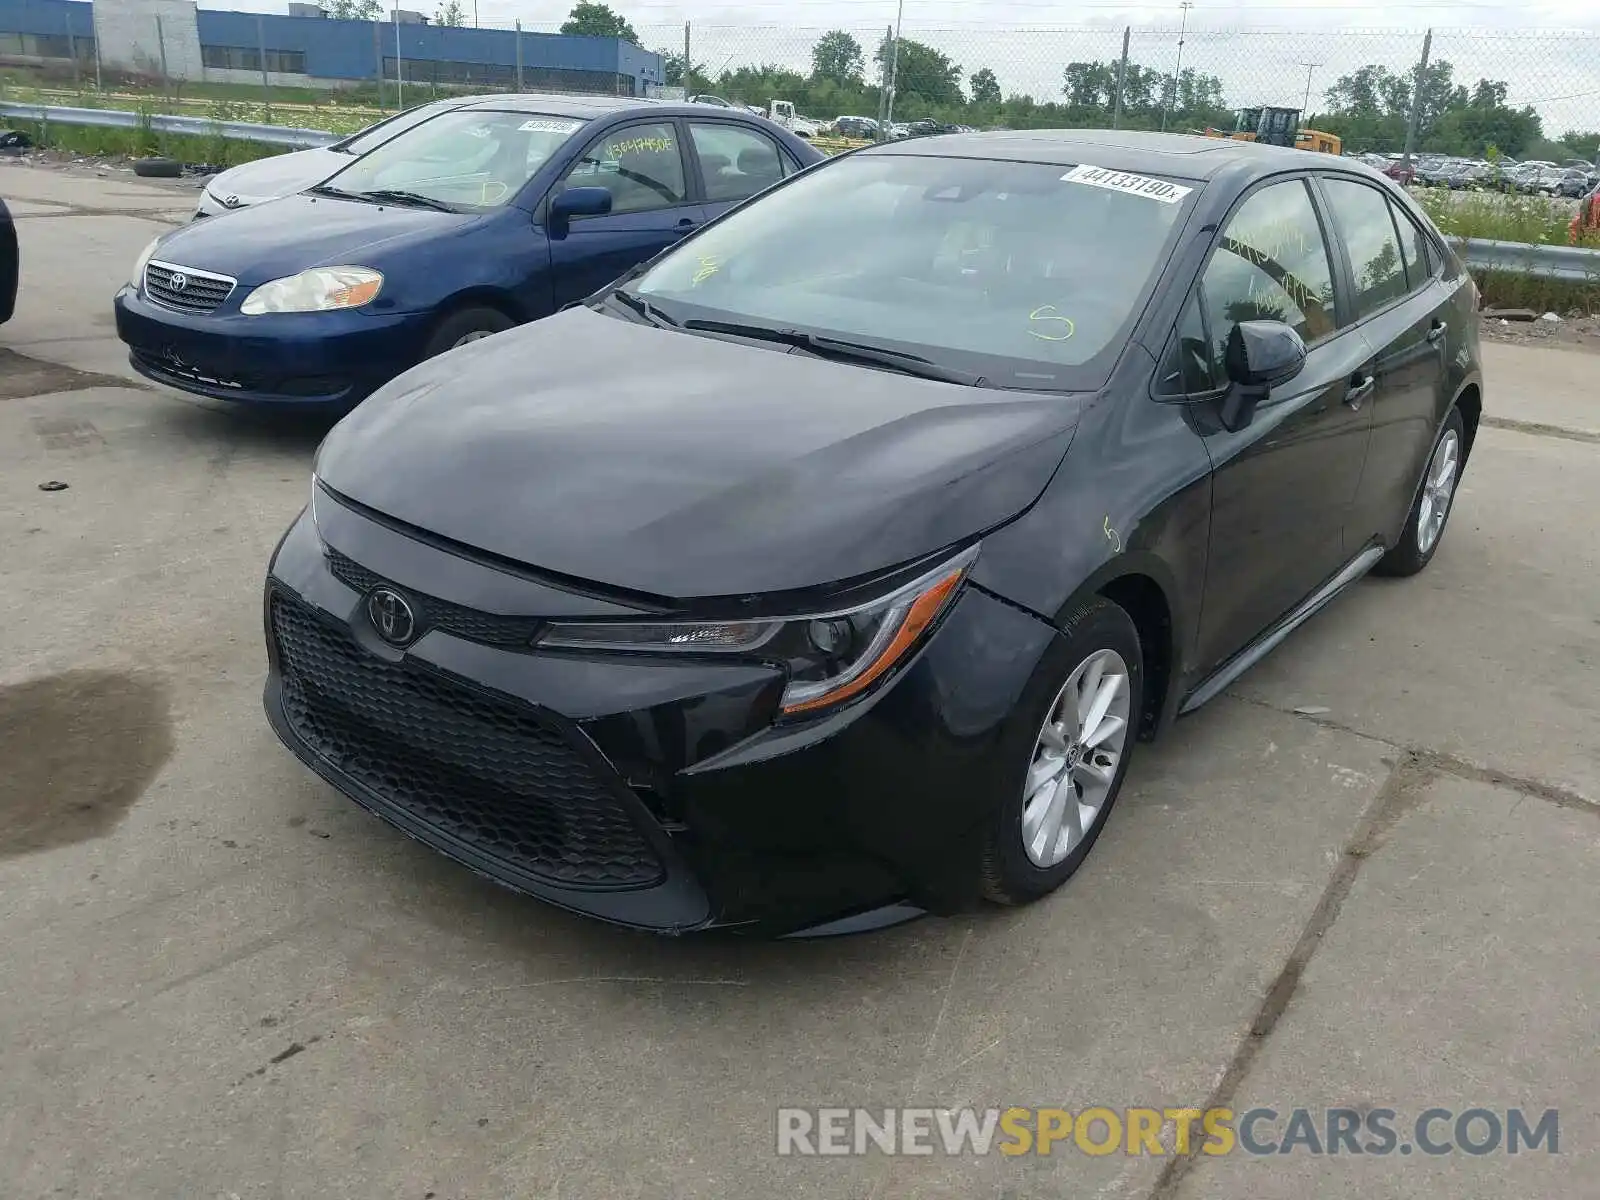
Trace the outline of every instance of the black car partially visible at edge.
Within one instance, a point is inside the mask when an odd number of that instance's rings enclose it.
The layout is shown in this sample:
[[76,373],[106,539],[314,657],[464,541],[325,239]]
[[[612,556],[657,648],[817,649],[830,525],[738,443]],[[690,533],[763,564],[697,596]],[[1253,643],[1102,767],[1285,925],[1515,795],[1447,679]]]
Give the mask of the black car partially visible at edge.
[[7,321],[13,315],[17,293],[20,261],[18,242],[12,216],[4,201],[0,199],[0,323]]
[[1421,209],[1376,171],[1325,156],[1225,140],[1134,133],[1043,132],[936,137],[881,145],[808,171],[719,220],[578,308],[422,364],[385,387],[335,428],[319,451],[309,504],[274,553],[266,588],[267,714],[286,745],[342,792],[414,837],[522,892],[624,925],[674,932],[717,926],[815,934],[1047,895],[1078,869],[1104,827],[1136,744],[1207,701],[1366,571],[1415,574],[1435,555],[1483,407],[1472,282]]

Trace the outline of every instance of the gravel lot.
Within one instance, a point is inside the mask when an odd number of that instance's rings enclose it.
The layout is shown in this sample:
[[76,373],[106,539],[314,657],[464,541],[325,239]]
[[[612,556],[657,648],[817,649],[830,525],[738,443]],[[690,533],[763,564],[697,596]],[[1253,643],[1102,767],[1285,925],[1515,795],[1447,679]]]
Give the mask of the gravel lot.
[[[1600,399],[1593,356],[1545,346],[1486,344],[1489,415],[1437,560],[1414,581],[1366,581],[1158,747],[1144,747],[1112,823],[1081,875],[1049,901],[822,944],[659,940],[620,934],[501,892],[363,815],[280,749],[262,717],[261,576],[273,542],[304,501],[318,429],[203,408],[134,380],[113,334],[109,298],[144,241],[191,209],[192,189],[3,164],[0,189],[17,212],[25,265],[19,315],[0,331],[0,1114],[0,1195],[11,1197],[447,1200],[565,1197],[1189,1197],[1567,1197],[1595,1194],[1600,1060],[1594,1052],[1600,964]],[[1206,1107],[1560,1108],[1560,1155],[1095,1157],[1061,1146],[1051,1156],[778,1158],[773,1110],[791,1104]]]

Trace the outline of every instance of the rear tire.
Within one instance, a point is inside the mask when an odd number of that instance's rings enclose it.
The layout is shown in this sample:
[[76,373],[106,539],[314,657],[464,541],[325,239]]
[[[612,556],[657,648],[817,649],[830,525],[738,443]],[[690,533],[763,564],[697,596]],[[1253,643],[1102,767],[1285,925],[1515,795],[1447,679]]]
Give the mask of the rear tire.
[[1005,796],[988,825],[981,860],[981,893],[991,901],[1005,905],[1022,905],[1051,893],[1072,876],[1087,857],[1109,818],[1131,759],[1142,711],[1144,675],[1141,646],[1135,623],[1120,606],[1097,596],[1075,610],[1062,625],[1061,635],[1029,681],[1000,751],[1008,766]]
[[458,310],[446,316],[435,329],[424,349],[422,357],[428,359],[460,346],[511,328],[517,323],[498,309],[476,306]]
[[1374,574],[1393,577],[1405,577],[1417,574],[1426,567],[1442,542],[1465,461],[1464,421],[1458,408],[1453,408],[1438,436],[1430,455],[1423,479],[1398,542],[1374,567]]

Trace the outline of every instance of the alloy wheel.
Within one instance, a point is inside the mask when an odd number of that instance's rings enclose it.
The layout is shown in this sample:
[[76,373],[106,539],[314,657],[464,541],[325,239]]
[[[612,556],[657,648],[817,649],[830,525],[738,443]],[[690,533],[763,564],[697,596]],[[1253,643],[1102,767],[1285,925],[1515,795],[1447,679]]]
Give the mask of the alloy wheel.
[[1116,651],[1107,649],[1092,654],[1073,670],[1053,703],[1036,741],[1026,781],[1020,831],[1027,857],[1036,867],[1049,868],[1068,858],[1100,821],[1125,750],[1130,726],[1130,673],[1126,662]]
[[1455,429],[1448,429],[1441,439],[1430,462],[1424,482],[1417,518],[1417,546],[1424,556],[1431,551],[1441,535],[1451,503],[1459,469],[1460,437]]
[[452,345],[452,349],[493,336],[493,331],[479,329],[467,332],[457,339]]

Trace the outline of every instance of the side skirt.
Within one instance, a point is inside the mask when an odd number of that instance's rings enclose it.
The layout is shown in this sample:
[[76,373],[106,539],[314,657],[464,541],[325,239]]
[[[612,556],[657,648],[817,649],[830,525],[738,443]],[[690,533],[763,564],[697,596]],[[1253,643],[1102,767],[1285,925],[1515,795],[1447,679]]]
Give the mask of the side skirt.
[[1373,545],[1365,549],[1326,583],[1275,625],[1229,660],[1193,689],[1179,708],[1179,716],[1192,712],[1216,696],[1279,645],[1297,628],[1344,590],[1362,578],[1385,555],[1384,547]]

